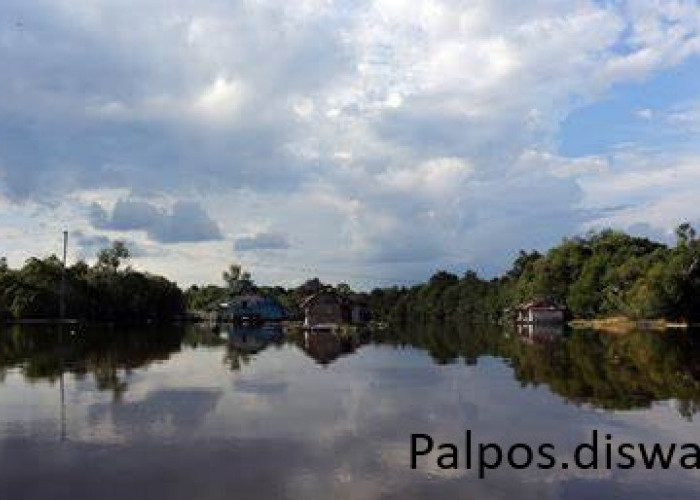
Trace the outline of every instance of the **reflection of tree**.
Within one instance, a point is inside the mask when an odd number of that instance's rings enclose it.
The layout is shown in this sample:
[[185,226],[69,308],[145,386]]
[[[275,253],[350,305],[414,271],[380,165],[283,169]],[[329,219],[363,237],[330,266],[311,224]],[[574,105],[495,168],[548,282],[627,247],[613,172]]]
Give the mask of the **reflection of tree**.
[[94,378],[98,390],[111,391],[115,399],[119,400],[127,389],[126,378],[131,369],[141,367],[160,360],[167,360],[171,354],[179,350],[185,331],[181,328],[136,330],[120,329],[99,330],[95,329],[83,330],[76,333],[66,333],[61,337],[57,329],[46,327],[16,326],[9,330],[0,331],[0,370],[17,366],[28,381],[43,380],[54,382],[59,379],[62,373],[72,373],[79,379],[88,374]]
[[228,366],[231,371],[237,371],[250,362],[253,357],[249,354],[244,352],[239,351],[234,348],[228,348],[223,362]]
[[185,333],[182,341],[183,345],[194,348],[201,346],[206,347],[214,347],[226,344],[226,341],[218,332],[200,325],[196,324],[185,329]]
[[578,404],[590,404],[607,409],[628,409],[648,407],[655,401],[673,399],[678,400],[678,411],[688,418],[700,409],[700,343],[692,334],[636,332],[620,336],[614,336],[592,332],[579,332],[569,335],[537,334],[526,336],[514,334],[505,335],[488,326],[469,326],[468,329],[448,324],[435,324],[384,333],[381,342],[396,345],[410,345],[427,350],[438,363],[451,363],[461,358],[470,365],[483,356],[500,356],[512,366],[515,378],[523,384],[545,385],[552,391]]
[[227,337],[226,346],[226,353],[224,361],[231,371],[235,371],[239,370],[253,360],[257,354],[261,352],[271,345],[279,345],[284,343],[284,335],[281,329],[276,327],[270,328],[265,327],[261,328],[235,327],[232,325],[226,325],[221,335]]
[[397,346],[411,346],[425,349],[437,363],[442,364],[452,363],[462,358],[466,364],[472,365],[476,363],[479,357],[487,355],[499,356],[503,339],[499,329],[493,325],[479,325],[466,328],[462,325],[446,322],[438,322],[418,325],[408,328],[377,333],[373,335],[373,340]]
[[93,375],[98,390],[103,391],[111,390],[113,394],[115,401],[121,401],[124,393],[126,392],[128,385],[125,380],[122,380],[119,375],[119,363],[117,359],[111,356],[112,353],[105,353],[105,356],[93,357],[87,361],[86,369]]
[[614,336],[589,332],[577,332],[568,335],[534,332],[505,334],[493,326],[467,326],[439,323],[417,326],[408,329],[368,332],[352,331],[339,334],[326,333],[305,337],[302,333],[285,336],[279,329],[238,329],[217,333],[194,327],[140,330],[117,329],[80,331],[75,335],[66,333],[61,343],[57,330],[45,327],[16,327],[0,331],[0,381],[9,368],[19,369],[27,381],[42,380],[57,381],[62,373],[71,373],[77,378],[92,377],[99,390],[111,391],[117,400],[128,390],[127,381],[130,370],[148,365],[154,361],[166,360],[183,346],[225,346],[225,361],[231,370],[238,370],[270,346],[293,342],[318,363],[327,364],[369,342],[402,347],[409,346],[425,350],[440,364],[462,361],[470,366],[486,355],[503,358],[513,369],[514,378],[524,385],[543,385],[575,404],[589,404],[608,409],[628,409],[649,407],[655,401],[675,399],[681,414],[690,417],[700,409],[700,340],[691,333],[664,333],[636,332],[626,335]]
[[527,345],[519,342],[512,342],[507,345],[508,356],[512,359],[516,378],[524,383],[545,383],[555,392],[577,403],[587,403],[610,409],[627,409],[645,407],[658,400],[675,399],[679,400],[679,411],[686,416],[692,415],[700,402],[700,347],[693,337],[686,334],[639,332],[621,336],[602,335],[591,332],[577,332],[564,342],[548,344]]

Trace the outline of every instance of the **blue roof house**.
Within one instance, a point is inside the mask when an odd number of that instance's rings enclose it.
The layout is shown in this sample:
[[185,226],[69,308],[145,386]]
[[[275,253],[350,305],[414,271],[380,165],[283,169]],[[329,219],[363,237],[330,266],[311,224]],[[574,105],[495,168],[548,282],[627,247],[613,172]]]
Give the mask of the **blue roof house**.
[[220,304],[219,311],[219,316],[221,320],[234,322],[245,321],[278,321],[287,319],[288,315],[284,307],[275,299],[258,294],[252,293],[237,296],[227,303]]

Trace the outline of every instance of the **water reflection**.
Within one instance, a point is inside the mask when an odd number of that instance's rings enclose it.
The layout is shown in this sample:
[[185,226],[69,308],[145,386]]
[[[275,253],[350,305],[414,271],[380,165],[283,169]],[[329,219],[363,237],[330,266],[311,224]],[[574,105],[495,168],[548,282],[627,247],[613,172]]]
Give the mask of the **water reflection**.
[[[638,497],[688,498],[700,491],[696,476],[679,470],[612,472],[500,470],[481,482],[469,471],[443,471],[424,463],[416,472],[409,469],[408,438],[411,432],[424,432],[444,440],[459,440],[465,426],[474,429],[482,440],[509,442],[551,442],[569,450],[595,428],[634,442],[693,441],[699,425],[687,419],[697,412],[700,399],[700,350],[694,334],[637,332],[624,336],[536,329],[512,329],[440,324],[370,333],[366,331],[304,335],[273,328],[210,330],[193,326],[162,329],[89,329],[59,338],[57,331],[40,327],[0,330],[0,490],[10,498],[131,499],[316,498],[545,498]],[[67,442],[58,441],[58,380],[62,372],[66,375]]]
[[550,343],[563,340],[565,332],[565,326],[562,324],[539,324],[530,323],[526,324],[516,324],[516,331],[522,341],[529,343]]
[[362,330],[354,330],[347,332],[338,332],[322,330],[315,330],[303,332],[303,340],[300,344],[307,355],[312,358],[321,365],[328,365],[332,363],[342,356],[352,354],[361,346],[367,343],[370,338],[369,332]]
[[400,330],[376,332],[360,331],[337,333],[325,331],[287,334],[278,326],[250,328],[228,326],[217,332],[196,326],[141,330],[90,329],[67,334],[60,338],[58,330],[44,327],[14,327],[0,333],[0,384],[11,368],[17,369],[27,381],[57,381],[62,372],[70,373],[79,380],[91,375],[98,391],[110,391],[116,401],[120,400],[128,388],[128,378],[132,370],[167,360],[183,348],[224,347],[223,363],[231,370],[238,371],[271,346],[295,345],[317,363],[325,366],[354,353],[365,344],[415,347],[428,352],[437,364],[450,364],[460,361],[472,366],[485,357],[499,357],[511,365],[513,377],[523,385],[545,385],[553,392],[576,404],[585,403],[607,409],[630,409],[647,407],[656,401],[676,400],[681,414],[689,417],[700,408],[700,343],[693,332],[637,332],[627,335],[609,335],[586,331],[571,333],[558,326],[523,325],[506,332],[493,327],[461,328],[455,325],[438,324]]
[[157,330],[87,329],[62,332],[57,328],[38,326],[15,326],[0,333],[0,377],[4,377],[9,369],[17,367],[27,381],[47,380],[51,382],[57,381],[64,372],[72,373],[79,380],[90,374],[94,379],[98,390],[112,392],[117,401],[128,388],[124,378],[130,371],[157,361],[165,361],[175,352],[180,350],[184,337],[184,329]]
[[256,327],[245,327],[228,324],[222,326],[220,332],[221,337],[226,340],[226,362],[231,370],[237,370],[252,360],[254,356],[273,344],[280,345],[284,342],[284,333],[280,327],[275,325]]
[[461,358],[468,364],[475,364],[480,357],[493,356],[504,358],[513,369],[513,377],[524,385],[546,385],[551,391],[577,404],[585,403],[606,409],[628,409],[649,407],[654,401],[676,400],[680,414],[689,417],[697,412],[700,404],[700,342],[696,333],[683,331],[656,332],[640,331],[624,335],[613,335],[588,331],[567,332],[558,326],[525,325],[503,335],[489,327],[468,330],[442,325],[431,328],[419,328],[391,334],[383,341],[414,346],[427,350],[437,363],[452,363]]

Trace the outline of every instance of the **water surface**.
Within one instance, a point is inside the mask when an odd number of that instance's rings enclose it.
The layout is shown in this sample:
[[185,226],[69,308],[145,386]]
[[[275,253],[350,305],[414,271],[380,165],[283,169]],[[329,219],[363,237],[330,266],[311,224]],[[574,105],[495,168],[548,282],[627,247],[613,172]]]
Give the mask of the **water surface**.
[[700,427],[694,417],[700,405],[700,349],[693,335],[640,333],[613,337],[584,332],[563,334],[557,331],[509,332],[483,327],[453,327],[443,325],[352,336],[287,336],[274,329],[213,332],[196,327],[140,330],[109,328],[59,332],[45,327],[0,329],[0,493],[7,499],[283,499],[476,498],[481,499],[696,498],[700,493],[700,473],[674,467],[670,470],[516,470],[506,467],[478,479],[474,470],[442,470],[429,460],[420,462],[417,470],[410,469],[410,434],[428,433],[438,441],[461,442],[465,428],[472,429],[480,441],[554,443],[563,458],[594,429],[611,433],[619,440],[649,443],[700,442]]

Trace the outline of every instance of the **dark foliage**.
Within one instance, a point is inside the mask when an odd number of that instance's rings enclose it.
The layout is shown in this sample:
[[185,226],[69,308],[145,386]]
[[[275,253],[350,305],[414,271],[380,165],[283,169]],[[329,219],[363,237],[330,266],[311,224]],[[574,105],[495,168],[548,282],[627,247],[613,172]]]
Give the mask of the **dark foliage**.
[[476,322],[496,320],[516,304],[533,299],[545,299],[567,307],[573,316],[584,318],[619,315],[635,318],[661,318],[692,322],[700,320],[700,243],[692,227],[684,223],[677,231],[678,243],[673,247],[616,231],[608,230],[566,240],[544,254],[520,251],[511,268],[502,277],[486,280],[469,271],[460,277],[443,271],[436,273],[427,283],[407,289],[375,289],[370,295],[374,313],[403,322],[452,319],[460,321]]
[[[184,301],[182,293],[176,284],[162,277],[136,271],[130,268],[119,269],[123,260],[129,257],[128,250],[117,241],[113,247],[101,251],[96,264],[91,267],[81,261],[66,269],[66,317],[94,321],[166,321],[184,313]],[[63,268],[60,260],[55,255],[44,259],[30,258],[21,269],[11,269],[6,266],[0,267],[0,316],[17,319],[37,319],[58,318],[60,314],[60,294]]]

